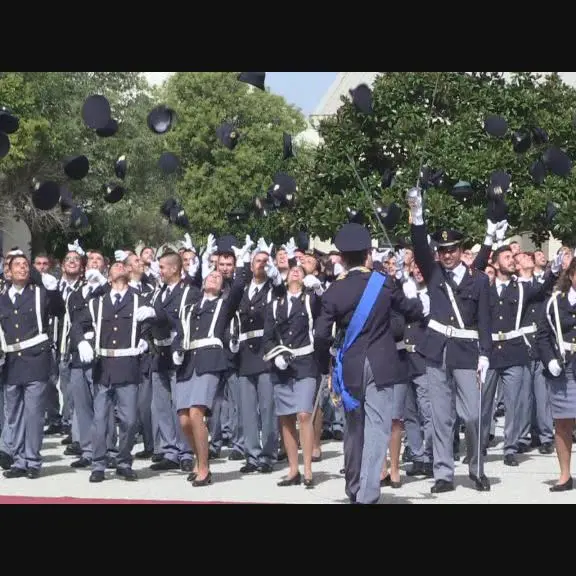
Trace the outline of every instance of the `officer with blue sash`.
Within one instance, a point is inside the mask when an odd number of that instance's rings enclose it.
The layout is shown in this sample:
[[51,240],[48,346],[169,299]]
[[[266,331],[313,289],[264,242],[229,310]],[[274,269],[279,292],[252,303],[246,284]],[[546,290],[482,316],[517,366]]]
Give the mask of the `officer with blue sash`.
[[400,382],[403,374],[390,323],[392,310],[411,318],[418,318],[422,313],[422,304],[418,299],[408,300],[392,279],[378,272],[371,272],[365,265],[371,245],[370,232],[363,226],[353,222],[343,226],[335,237],[334,243],[341,253],[343,264],[347,271],[339,276],[323,295],[322,308],[315,327],[315,351],[323,374],[329,373],[332,339],[332,326],[335,321],[338,330],[346,333],[342,345],[337,349],[331,384],[334,394],[341,399],[346,415],[344,446],[346,493],[352,503],[365,504],[377,503],[380,496],[380,476],[391,433],[393,402],[393,384]]

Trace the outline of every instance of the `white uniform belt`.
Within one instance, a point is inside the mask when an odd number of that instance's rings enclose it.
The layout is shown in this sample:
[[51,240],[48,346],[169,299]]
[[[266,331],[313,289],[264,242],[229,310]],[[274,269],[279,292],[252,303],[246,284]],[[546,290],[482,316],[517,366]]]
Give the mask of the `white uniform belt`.
[[18,352],[22,350],[28,349],[40,344],[49,340],[48,334],[43,333],[36,336],[26,340],[13,344],[7,344],[4,352],[9,353]]
[[504,341],[508,341],[522,337],[522,330],[513,330],[508,332],[500,332],[492,334],[492,341],[495,342]]
[[273,360],[277,356],[281,354],[285,354],[289,355],[293,357],[300,357],[308,355],[314,353],[314,347],[313,343],[303,347],[297,348],[290,348],[284,345],[280,345],[275,347],[262,357],[265,362]]
[[396,348],[398,351],[402,350],[406,350],[406,344],[402,341],[398,341],[400,342],[396,342]]
[[190,347],[185,349],[190,350],[194,350],[200,348],[208,347],[212,346],[216,346],[223,349],[223,344],[221,339],[213,337],[214,338],[205,338],[193,340],[190,343]]
[[416,351],[416,346],[412,344],[406,344],[405,342],[401,341],[396,343],[396,349],[400,351],[401,350],[405,350],[408,352],[412,353]]
[[564,350],[568,352],[575,353],[576,353],[576,343],[570,343],[564,342],[563,345]]
[[412,344],[406,344],[406,351],[410,353],[415,353],[416,351],[416,345]]
[[90,340],[94,339],[95,334],[93,333],[95,332],[88,332],[84,334],[84,339],[86,340]]
[[153,341],[156,346],[161,347],[167,347],[172,345],[174,341],[175,337],[175,334],[173,334],[169,337],[164,339],[154,339]]
[[533,324],[533,325],[525,327],[520,328],[519,332],[524,335],[536,333],[537,331],[537,326]]
[[306,355],[311,354],[314,352],[314,347],[313,343],[308,345],[300,348],[290,349],[291,350],[291,354],[295,357],[301,357]]
[[240,333],[238,341],[240,342],[247,341],[245,340],[256,338],[263,337],[264,333],[263,329],[259,330],[257,330],[249,331],[244,333]]
[[132,357],[139,356],[141,353],[138,348],[114,349],[105,349],[103,348],[99,350],[99,356],[104,357],[111,357],[109,358],[118,357]]
[[428,322],[428,327],[437,332],[449,338],[466,339],[478,339],[479,337],[478,331],[474,330],[464,329],[444,325],[432,319]]

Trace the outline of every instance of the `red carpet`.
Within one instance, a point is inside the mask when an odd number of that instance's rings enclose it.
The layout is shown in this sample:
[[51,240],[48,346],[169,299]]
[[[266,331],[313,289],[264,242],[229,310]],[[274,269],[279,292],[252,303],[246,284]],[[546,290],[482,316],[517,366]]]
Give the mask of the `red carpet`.
[[182,501],[154,500],[113,499],[95,499],[83,498],[61,497],[36,497],[14,496],[0,496],[0,505],[7,504],[194,504],[198,505],[229,504],[228,502],[210,501],[205,502],[199,501],[190,502]]

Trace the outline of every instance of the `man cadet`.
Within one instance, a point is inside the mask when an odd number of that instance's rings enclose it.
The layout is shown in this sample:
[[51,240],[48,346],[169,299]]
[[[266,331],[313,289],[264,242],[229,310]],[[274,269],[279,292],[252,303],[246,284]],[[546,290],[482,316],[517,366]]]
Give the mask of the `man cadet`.
[[[142,322],[154,314],[150,307],[141,306],[142,300],[128,284],[128,273],[123,262],[115,262],[109,270],[110,291],[89,301],[88,307],[72,326],[72,331],[78,332],[78,353],[82,363],[89,363],[96,359],[93,370],[94,386],[94,418],[92,438],[92,471],[89,482],[103,482],[107,463],[107,436],[110,412],[116,407],[119,424],[119,449],[117,459],[116,475],[128,481],[137,480],[137,475],[132,469],[132,453],[137,423],[137,401],[141,372],[140,359],[149,346],[143,338]],[[90,325],[94,328],[93,348],[85,337]]]
[[481,385],[485,380],[492,348],[490,317],[489,283],[487,275],[469,268],[461,262],[461,244],[463,236],[460,232],[444,230],[431,236],[437,245],[438,258],[436,262],[429,246],[423,215],[422,195],[419,188],[413,188],[406,195],[411,214],[411,234],[416,263],[428,288],[430,311],[426,336],[421,345],[421,352],[426,359],[426,363],[433,428],[433,469],[435,482],[431,493],[440,493],[454,490],[454,463],[453,444],[456,413],[462,419],[466,427],[467,452],[469,457],[469,476],[478,491],[490,490],[489,481],[484,474],[482,452],[479,448],[480,429],[479,408]]
[[5,356],[3,375],[6,420],[4,424],[8,427],[13,459],[12,467],[3,473],[6,478],[26,477],[34,479],[39,477],[42,462],[40,453],[42,444],[47,390],[52,364],[52,352],[48,332],[49,316],[60,316],[64,311],[64,304],[56,278],[47,274],[40,275],[36,270],[32,271],[28,260],[24,255],[16,255],[10,261],[11,286],[0,295],[0,344]]
[[390,324],[392,309],[410,318],[417,318],[422,311],[420,300],[407,300],[392,278],[377,272],[372,272],[364,266],[371,246],[371,238],[367,229],[360,224],[348,223],[341,228],[334,240],[347,270],[323,294],[321,313],[316,322],[314,344],[320,368],[325,375],[329,372],[333,322],[345,337],[337,353],[332,378],[333,391],[341,398],[346,412],[346,424],[344,438],[346,493],[352,503],[365,504],[377,503],[380,496],[380,476],[391,433],[393,402],[393,385],[401,380],[401,367]]

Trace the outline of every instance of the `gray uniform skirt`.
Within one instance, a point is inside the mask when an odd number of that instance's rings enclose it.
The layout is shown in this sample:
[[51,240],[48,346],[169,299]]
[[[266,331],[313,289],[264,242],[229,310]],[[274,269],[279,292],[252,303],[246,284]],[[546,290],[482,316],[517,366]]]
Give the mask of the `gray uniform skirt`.
[[392,420],[403,420],[404,418],[406,401],[408,390],[408,383],[401,383],[399,384],[394,384],[393,399],[393,407]]
[[281,383],[277,375],[272,372],[271,377],[273,385],[273,390],[276,416],[286,416],[301,413],[312,413],[313,411],[318,380],[316,378],[290,379]]
[[191,378],[185,381],[176,382],[174,389],[175,393],[174,403],[177,410],[183,410],[198,406],[206,407],[210,414],[212,410],[220,378],[220,374],[211,374],[209,373],[199,376],[195,371]]
[[567,369],[564,373],[557,378],[546,379],[549,395],[552,415],[553,419],[571,419],[576,418],[576,381],[572,369]]

